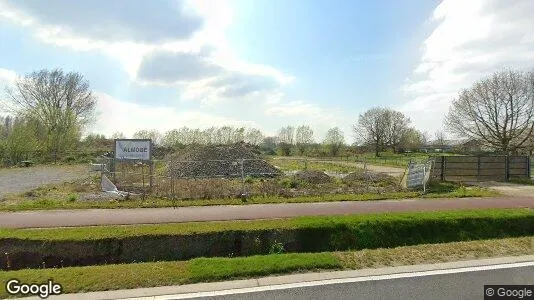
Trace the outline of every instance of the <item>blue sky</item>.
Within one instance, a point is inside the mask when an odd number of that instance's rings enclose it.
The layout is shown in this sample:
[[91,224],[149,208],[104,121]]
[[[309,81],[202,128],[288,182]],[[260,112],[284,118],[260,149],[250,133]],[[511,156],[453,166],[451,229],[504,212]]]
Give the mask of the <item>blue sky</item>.
[[157,129],[162,132],[184,126],[205,128],[211,126],[230,125],[255,127],[272,136],[283,125],[310,124],[319,142],[330,127],[339,126],[344,131],[347,142],[353,142],[352,125],[356,123],[360,113],[373,106],[387,106],[400,110],[410,117],[414,126],[431,134],[442,128],[442,119],[455,95],[478,79],[502,68],[533,68],[534,34],[525,28],[534,28],[534,3],[528,0],[516,1],[401,0],[397,1],[293,0],[220,0],[128,1],[0,0],[0,85],[9,86],[16,77],[41,68],[61,68],[82,73],[89,81],[99,101],[99,119],[89,130],[109,135],[117,131],[130,135],[139,129]]

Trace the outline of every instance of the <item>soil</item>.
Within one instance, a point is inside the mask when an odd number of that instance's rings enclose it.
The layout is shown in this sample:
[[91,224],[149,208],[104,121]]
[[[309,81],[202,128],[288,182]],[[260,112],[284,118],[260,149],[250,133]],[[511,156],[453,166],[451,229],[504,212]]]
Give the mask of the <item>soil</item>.
[[313,170],[304,170],[298,172],[294,175],[296,179],[301,180],[308,183],[315,184],[323,184],[332,182],[332,178],[325,173],[321,171]]

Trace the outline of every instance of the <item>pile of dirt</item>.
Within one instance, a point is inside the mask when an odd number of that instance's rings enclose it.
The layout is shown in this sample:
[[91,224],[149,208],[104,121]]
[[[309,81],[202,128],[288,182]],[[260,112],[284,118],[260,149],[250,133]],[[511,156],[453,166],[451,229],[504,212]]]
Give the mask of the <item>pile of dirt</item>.
[[363,173],[365,172],[353,172],[348,174],[342,178],[342,182],[350,186],[354,186],[364,184],[374,184],[382,186],[389,185],[395,185],[397,180],[392,176],[386,174],[375,172],[369,172]]
[[329,176],[325,173],[321,171],[311,170],[304,170],[298,172],[294,175],[296,179],[309,183],[314,184],[321,184],[330,183],[332,180],[330,176]]
[[258,152],[250,145],[243,143],[238,143],[231,145],[221,145],[199,146],[185,150],[180,153],[167,156],[166,161],[169,167],[168,170],[170,174],[175,177],[180,177],[213,178],[217,177],[232,178],[240,178],[242,171],[245,176],[258,177],[272,177],[282,174],[279,170],[261,158]]

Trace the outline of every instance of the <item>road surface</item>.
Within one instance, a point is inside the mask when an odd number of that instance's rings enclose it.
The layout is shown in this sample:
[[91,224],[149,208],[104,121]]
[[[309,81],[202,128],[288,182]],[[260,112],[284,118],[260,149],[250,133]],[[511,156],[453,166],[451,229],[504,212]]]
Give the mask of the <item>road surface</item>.
[[57,227],[103,225],[142,224],[189,222],[196,221],[212,221],[281,218],[303,216],[359,214],[394,212],[444,210],[459,209],[502,208],[534,208],[534,197],[497,197],[493,198],[468,198],[446,199],[419,199],[335,202],[239,205],[168,208],[103,209],[62,210],[10,212],[0,212],[0,227],[13,228]]
[[[281,299],[301,299],[305,300],[312,299],[404,299],[484,299],[484,285],[534,285],[534,264],[516,264],[528,266],[518,266],[500,269],[470,268],[466,271],[449,273],[445,272],[424,272],[408,274],[397,276],[380,276],[342,280],[333,280],[337,283],[328,284],[328,281],[316,285],[306,284],[296,284],[283,288],[274,286],[262,288],[252,289],[248,292],[227,294],[229,292],[213,293],[210,297],[208,293],[197,293],[200,297],[195,297],[195,294],[185,295],[161,296],[156,299],[215,299],[219,300],[248,299],[254,300]],[[489,294],[498,292],[495,290],[487,290]],[[534,287],[530,286],[530,291],[534,293]],[[533,299],[533,296],[522,299]]]
[[[488,291],[483,285],[500,284],[518,285],[523,284],[534,284],[534,254],[523,256],[502,257],[419,265],[410,265],[352,270],[331,271],[311,273],[301,273],[235,280],[181,285],[92,292],[54,296],[50,299],[63,300],[71,299],[88,300],[119,299],[142,300],[185,299],[484,299],[483,294]],[[38,297],[25,298],[38,300]]]

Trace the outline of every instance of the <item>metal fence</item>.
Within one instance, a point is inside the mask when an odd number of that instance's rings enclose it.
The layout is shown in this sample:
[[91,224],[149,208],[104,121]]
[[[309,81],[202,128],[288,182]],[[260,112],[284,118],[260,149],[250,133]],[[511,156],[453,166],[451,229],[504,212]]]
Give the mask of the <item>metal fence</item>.
[[[339,161],[320,159],[285,159],[269,161],[261,159],[207,160],[188,161],[171,159],[146,161],[121,160],[102,156],[94,166],[101,171],[101,175],[115,184],[118,190],[143,195],[149,194],[172,199],[188,199],[233,197],[245,195],[272,194],[280,194],[281,186],[279,180],[274,178],[280,175],[295,175],[298,171],[309,170],[321,171],[333,178],[341,179],[348,174],[354,172],[363,173],[367,184],[371,186],[385,175],[397,177],[403,175],[403,169],[394,174],[374,170],[365,160],[351,161]],[[252,180],[255,178],[263,178],[260,180]]]
[[247,193],[246,182],[251,178],[272,178],[282,173],[269,165],[264,159],[213,160],[192,161],[176,160],[153,160],[149,161],[121,160],[102,156],[94,166],[98,166],[102,176],[109,178],[119,190],[134,193],[140,194],[144,197],[147,193],[174,199],[208,198],[213,196],[222,197],[236,196]]

